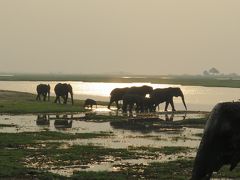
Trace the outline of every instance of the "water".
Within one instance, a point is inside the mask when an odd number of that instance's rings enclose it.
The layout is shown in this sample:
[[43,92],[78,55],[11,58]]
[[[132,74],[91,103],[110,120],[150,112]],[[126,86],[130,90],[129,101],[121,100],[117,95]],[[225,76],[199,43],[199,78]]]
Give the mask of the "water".
[[[209,87],[193,86],[186,86],[176,85],[162,84],[140,83],[115,83],[93,82],[84,82],[76,81],[72,82],[70,81],[65,83],[71,83],[74,93],[74,99],[81,99],[92,98],[99,101],[109,101],[109,95],[112,89],[125,87],[136,86],[149,85],[155,88],[178,87],[180,87],[184,93],[186,102],[189,110],[193,110],[210,111],[214,106],[216,104],[220,102],[238,100],[240,95],[240,89],[238,88]],[[58,82],[43,82],[33,81],[35,82],[29,81],[0,81],[0,89],[5,90],[21,91],[22,92],[36,93],[36,86],[41,83],[50,84],[51,88],[51,95],[54,95],[54,87]],[[184,110],[184,107],[181,101],[181,98],[173,98],[176,105],[176,110]],[[162,111],[165,105],[160,105]]]
[[[183,147],[197,148],[201,139],[197,134],[202,133],[203,129],[184,127],[169,129],[171,128],[164,128],[157,126],[162,122],[168,120],[172,116],[171,121],[179,121],[190,118],[201,118],[205,116],[205,114],[194,114],[188,113],[184,115],[180,113],[173,116],[172,114],[167,115],[165,114],[156,113],[155,116],[161,118],[158,120],[153,120],[149,119],[132,121],[132,117],[127,121],[120,120],[117,124],[116,121],[110,122],[98,122],[90,119],[86,121],[84,112],[77,114],[67,114],[53,115],[55,114],[48,115],[44,114],[32,115],[0,115],[0,125],[12,125],[9,127],[0,127],[0,133],[38,132],[45,131],[56,131],[66,133],[99,133],[103,132],[110,133],[114,136],[112,136],[101,138],[62,140],[50,141],[53,142],[59,142],[64,143],[61,145],[68,147],[74,145],[85,145],[92,144],[109,148],[116,148],[127,149],[130,147],[152,147],[159,148],[167,146],[176,147],[180,146]],[[180,153],[172,155],[166,155],[156,152],[159,156],[155,157],[151,157],[147,156],[139,159],[115,160],[110,156],[105,158],[104,162],[96,162],[85,165],[77,165],[59,167],[55,167],[41,161],[40,166],[38,163],[34,164],[31,163],[31,158],[26,159],[26,166],[46,169],[52,172],[66,176],[71,176],[74,170],[81,171],[111,171],[118,170],[118,165],[133,164],[144,164],[146,165],[153,162],[163,162],[176,159],[180,156],[183,157],[195,157],[195,152],[192,151],[188,153]],[[102,112],[96,112],[100,114]]]

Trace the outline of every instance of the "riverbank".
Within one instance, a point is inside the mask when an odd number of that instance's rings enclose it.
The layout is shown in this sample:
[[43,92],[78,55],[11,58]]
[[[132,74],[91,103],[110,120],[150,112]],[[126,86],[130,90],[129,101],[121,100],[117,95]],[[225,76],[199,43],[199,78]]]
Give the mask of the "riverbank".
[[10,75],[4,75],[0,76],[0,81],[74,81],[91,82],[95,82],[118,83],[128,83],[137,82],[144,83],[167,84],[173,84],[188,86],[194,86],[217,87],[223,87],[240,88],[240,77],[210,76],[192,76],[188,75],[184,76],[173,76],[169,75],[163,76],[142,76],[144,75],[139,76],[133,75],[129,76],[111,75],[65,75],[57,74],[14,74]]
[[[59,104],[53,103],[54,101],[54,97],[51,97],[49,102],[47,101],[36,101],[36,95],[34,94],[22,92],[12,91],[0,90],[0,113],[20,114],[33,113],[50,113],[71,112],[83,112],[88,111],[83,108],[83,105],[84,101],[82,100],[74,100],[74,105],[71,105],[69,101],[68,104]],[[98,103],[101,104],[105,105],[107,103],[102,102]]]

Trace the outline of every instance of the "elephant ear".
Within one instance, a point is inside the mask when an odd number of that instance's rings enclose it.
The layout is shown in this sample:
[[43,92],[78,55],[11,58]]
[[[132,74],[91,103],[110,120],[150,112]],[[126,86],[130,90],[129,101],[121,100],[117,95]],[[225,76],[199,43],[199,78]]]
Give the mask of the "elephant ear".
[[238,102],[234,103],[228,102],[226,103],[221,103],[215,106],[207,122],[201,142],[195,160],[192,175],[192,179],[202,179],[205,177],[209,177],[213,172],[217,172],[223,165],[230,165],[230,170],[234,169],[240,160],[240,103]]

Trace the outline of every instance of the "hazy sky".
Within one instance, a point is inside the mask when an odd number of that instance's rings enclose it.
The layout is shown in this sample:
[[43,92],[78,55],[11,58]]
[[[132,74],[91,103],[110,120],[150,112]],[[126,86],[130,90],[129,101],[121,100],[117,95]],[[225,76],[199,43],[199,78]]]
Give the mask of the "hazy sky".
[[0,0],[0,72],[37,72],[52,73],[56,72],[71,73],[97,73],[128,72],[138,74],[180,74],[184,73],[193,74],[199,73],[213,66],[226,73],[234,72],[239,73],[240,65],[240,0],[234,0],[112,0]]

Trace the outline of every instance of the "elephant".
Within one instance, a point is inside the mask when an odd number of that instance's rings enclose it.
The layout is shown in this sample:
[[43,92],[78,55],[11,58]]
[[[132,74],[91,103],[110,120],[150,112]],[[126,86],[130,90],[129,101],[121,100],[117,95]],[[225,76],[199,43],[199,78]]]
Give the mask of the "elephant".
[[154,102],[152,98],[148,98],[138,95],[134,94],[130,94],[128,93],[123,96],[123,105],[122,109],[124,113],[126,113],[128,109],[130,113],[131,113],[135,104],[136,104],[136,111],[139,112],[151,112],[155,111],[155,109]]
[[240,160],[240,102],[224,102],[216,105],[211,112],[206,124],[201,142],[199,146],[198,151],[194,163],[192,173],[192,180],[207,180],[211,178],[213,172],[217,172],[224,165],[230,165],[230,170],[232,170],[236,167]]
[[46,97],[48,94],[48,101],[50,101],[50,85],[48,84],[49,85],[45,84],[39,84],[38,86],[37,84],[36,92],[37,90],[37,95],[36,100],[40,100],[39,101],[41,100],[41,96],[43,96],[43,101],[46,101]]
[[54,90],[56,95],[56,98],[54,102],[56,103],[58,103],[56,102],[61,103],[60,97],[62,97],[64,101],[64,104],[66,104],[68,99],[68,93],[70,93],[71,97],[72,106],[74,104],[73,99],[73,93],[72,86],[69,84],[63,83],[65,84],[59,83],[55,86]]
[[108,105],[108,109],[110,109],[111,104],[114,102],[116,103],[117,109],[120,109],[118,102],[118,101],[123,100],[123,95],[126,94],[129,89],[130,88],[127,87],[123,88],[116,88],[111,91],[110,96],[110,101]]
[[145,97],[144,100],[143,104],[144,106],[144,111],[147,112],[155,112],[156,110],[155,104],[154,103],[154,99],[153,98],[149,98]]
[[154,89],[150,86],[147,86],[146,85],[139,87],[135,87],[135,86],[128,88],[130,87],[122,88],[117,88],[113,89],[111,93],[110,94],[111,98],[110,96],[110,101],[108,106],[109,110],[111,105],[114,101],[115,102],[118,109],[120,109],[118,102],[118,101],[123,100],[123,96],[126,94],[133,94],[145,97],[147,95],[145,94],[150,94],[153,90]]
[[150,86],[145,85],[138,87],[134,86],[129,88],[127,92],[128,94],[132,94],[137,95],[144,97],[148,94],[150,94],[153,90],[154,89]]
[[174,106],[173,97],[178,97],[179,95],[182,99],[183,104],[186,110],[187,110],[187,108],[184,97],[183,93],[180,88],[176,88],[171,87],[167,88],[159,88],[155,89],[150,93],[150,97],[154,100],[155,107],[156,107],[161,103],[166,102],[165,109],[166,112],[168,108],[169,103],[171,105],[172,109],[172,111],[176,111]]
[[131,114],[132,112],[133,107],[136,103],[136,111],[139,111],[144,112],[144,97],[140,96],[141,95],[131,94],[125,94],[123,97],[123,104],[122,109],[124,113],[126,113],[128,109]]
[[95,100],[91,99],[86,99],[83,106],[84,108],[87,107],[92,109],[92,106],[95,105],[96,105],[96,109],[97,107],[97,102]]

